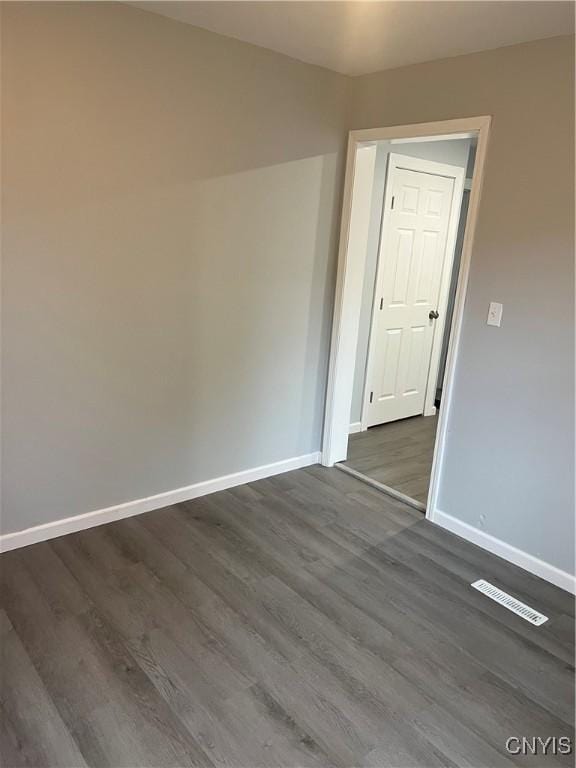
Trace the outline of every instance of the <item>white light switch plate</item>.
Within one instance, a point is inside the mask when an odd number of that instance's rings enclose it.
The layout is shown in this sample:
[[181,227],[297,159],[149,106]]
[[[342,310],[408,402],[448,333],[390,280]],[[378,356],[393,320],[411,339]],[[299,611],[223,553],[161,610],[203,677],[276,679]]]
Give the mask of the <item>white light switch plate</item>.
[[487,320],[488,325],[500,327],[502,318],[503,304],[496,302],[490,302]]

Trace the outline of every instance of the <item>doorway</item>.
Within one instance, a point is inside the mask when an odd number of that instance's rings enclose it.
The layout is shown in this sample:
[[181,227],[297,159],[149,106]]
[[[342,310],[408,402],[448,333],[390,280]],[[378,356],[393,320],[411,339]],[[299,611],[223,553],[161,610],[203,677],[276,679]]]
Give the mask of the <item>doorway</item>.
[[476,221],[490,118],[485,117],[353,132],[350,136],[341,237],[337,290],[323,448],[323,464],[345,470],[423,510],[432,520],[440,475],[473,234]]

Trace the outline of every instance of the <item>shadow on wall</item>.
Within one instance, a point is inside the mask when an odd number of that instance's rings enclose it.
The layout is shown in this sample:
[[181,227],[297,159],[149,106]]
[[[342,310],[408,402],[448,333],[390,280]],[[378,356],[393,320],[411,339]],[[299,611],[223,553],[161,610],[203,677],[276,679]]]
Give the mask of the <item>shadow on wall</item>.
[[345,78],[121,4],[65,4],[15,4],[3,10],[3,138],[5,154],[3,215],[4,301],[4,533],[246,469],[319,450],[327,364],[343,150]]
[[[51,3],[34,5],[22,3],[3,8],[3,108],[8,116],[5,120],[6,142],[15,156],[6,169],[14,195],[25,200],[28,211],[97,203],[113,196],[231,174],[343,150],[346,79],[341,76],[235,40],[118,3]],[[42,180],[50,181],[50,196],[46,195]]]

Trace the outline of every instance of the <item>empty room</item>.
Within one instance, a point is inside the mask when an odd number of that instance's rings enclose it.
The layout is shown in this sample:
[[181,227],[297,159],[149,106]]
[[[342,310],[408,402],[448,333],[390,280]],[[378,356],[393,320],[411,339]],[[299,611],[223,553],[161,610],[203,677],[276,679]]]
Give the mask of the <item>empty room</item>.
[[258,2],[64,2],[0,1],[1,73],[0,764],[6,768],[477,768],[574,766],[575,433],[574,201],[574,3],[513,0]]

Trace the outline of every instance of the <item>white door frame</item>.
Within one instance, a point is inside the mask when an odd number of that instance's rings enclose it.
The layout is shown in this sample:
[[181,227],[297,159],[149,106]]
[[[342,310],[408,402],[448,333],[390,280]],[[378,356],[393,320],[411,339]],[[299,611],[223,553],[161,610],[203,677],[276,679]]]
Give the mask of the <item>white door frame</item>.
[[487,115],[446,121],[350,131],[349,135],[345,177],[335,300],[322,450],[322,465],[329,466],[346,459],[353,383],[348,371],[354,370],[359,321],[361,281],[357,277],[364,272],[364,259],[349,251],[348,244],[357,148],[365,142],[432,138],[463,138],[478,137],[477,151],[464,240],[448,350],[443,394],[436,437],[426,515],[429,520],[434,520],[447,436],[447,424],[452,402],[454,377],[460,343],[465,299],[469,275],[473,241],[477,222],[491,118]]
[[[392,187],[390,180],[394,169],[403,169],[443,176],[454,179],[453,192],[445,248],[445,256],[442,269],[437,309],[441,315],[435,323],[428,373],[423,414],[429,417],[437,412],[434,403],[448,300],[464,187],[465,169],[461,167],[399,154],[391,151],[388,156],[388,163],[383,201],[383,212],[375,281],[375,289],[380,281],[382,266],[382,249],[391,213],[391,204]],[[361,414],[361,432],[368,428],[368,410],[366,406],[371,384],[370,377],[371,365],[375,351],[375,338],[374,327],[376,320],[375,303],[374,298],[371,313],[370,329]]]

